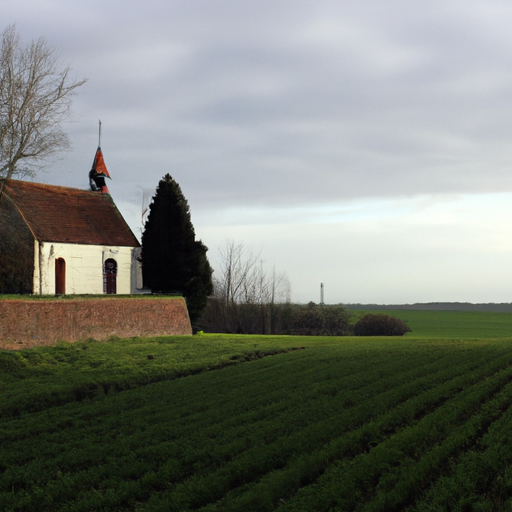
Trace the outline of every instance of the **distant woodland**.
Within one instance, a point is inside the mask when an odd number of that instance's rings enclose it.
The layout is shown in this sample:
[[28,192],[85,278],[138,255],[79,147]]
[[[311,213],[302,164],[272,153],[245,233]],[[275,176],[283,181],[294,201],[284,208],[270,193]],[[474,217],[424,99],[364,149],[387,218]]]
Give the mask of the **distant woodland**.
[[512,303],[480,303],[480,304],[456,302],[434,302],[430,303],[421,303],[397,305],[363,304],[344,304],[345,307],[350,310],[420,310],[441,311],[476,311],[499,312],[512,312]]

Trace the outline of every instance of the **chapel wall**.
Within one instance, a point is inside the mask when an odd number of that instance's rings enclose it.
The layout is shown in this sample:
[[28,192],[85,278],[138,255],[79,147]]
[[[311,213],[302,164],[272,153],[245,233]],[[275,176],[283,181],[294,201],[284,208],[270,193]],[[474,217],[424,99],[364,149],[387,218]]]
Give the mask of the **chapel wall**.
[[55,259],[62,258],[65,262],[65,294],[104,294],[104,279],[103,272],[105,261],[113,258],[117,264],[117,294],[129,294],[134,293],[135,283],[132,283],[133,273],[132,266],[134,262],[132,255],[133,248],[127,247],[72,244],[48,242],[35,242],[34,250],[34,293],[40,295],[55,295]]

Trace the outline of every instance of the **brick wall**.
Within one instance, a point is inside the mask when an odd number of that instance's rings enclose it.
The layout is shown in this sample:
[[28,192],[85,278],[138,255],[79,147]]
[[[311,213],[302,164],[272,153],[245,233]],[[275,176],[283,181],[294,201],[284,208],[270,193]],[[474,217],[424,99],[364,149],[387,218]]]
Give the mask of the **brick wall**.
[[191,326],[185,302],[182,298],[106,298],[102,299],[8,300],[0,300],[0,348],[11,349],[54,344],[59,340],[72,341],[89,338],[104,339],[112,335],[123,337],[191,334]]

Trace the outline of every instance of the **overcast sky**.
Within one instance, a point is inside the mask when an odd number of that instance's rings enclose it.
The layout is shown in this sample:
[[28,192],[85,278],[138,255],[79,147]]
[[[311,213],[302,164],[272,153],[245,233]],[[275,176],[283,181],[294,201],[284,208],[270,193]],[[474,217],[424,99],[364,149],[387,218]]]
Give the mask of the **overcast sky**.
[[98,119],[102,119],[102,150],[112,179],[108,188],[136,235],[140,237],[143,190],[153,189],[167,172],[178,182],[188,200],[197,236],[208,246],[211,266],[218,267],[219,249],[229,240],[241,243],[290,279],[293,302],[320,301],[320,282],[325,284],[325,302],[392,304],[435,301],[512,302],[512,3],[498,0],[451,0],[420,2],[405,0],[131,0],[2,0],[3,28],[14,23],[25,42],[44,36],[77,77],[89,79],[74,97],[72,115],[65,126],[73,148],[36,179],[43,182],[85,188],[98,140]]

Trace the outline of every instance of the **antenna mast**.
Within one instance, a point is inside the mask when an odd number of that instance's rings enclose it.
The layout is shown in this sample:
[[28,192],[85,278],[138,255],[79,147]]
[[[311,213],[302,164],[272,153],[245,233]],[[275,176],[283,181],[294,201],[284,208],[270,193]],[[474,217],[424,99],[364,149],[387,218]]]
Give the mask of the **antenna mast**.
[[324,303],[324,285],[325,284],[321,283],[320,288],[320,304],[323,305]]

